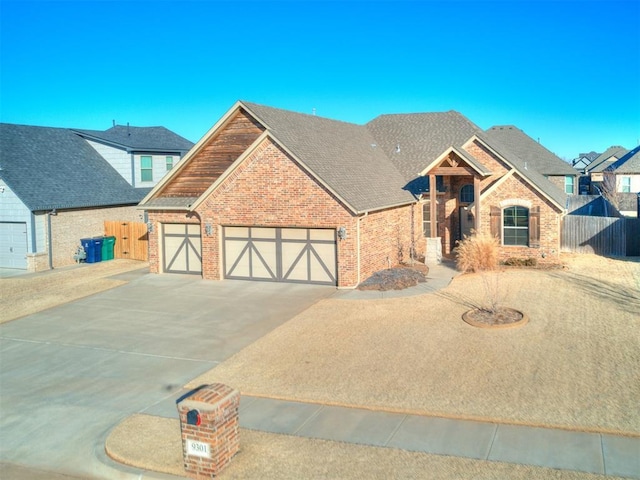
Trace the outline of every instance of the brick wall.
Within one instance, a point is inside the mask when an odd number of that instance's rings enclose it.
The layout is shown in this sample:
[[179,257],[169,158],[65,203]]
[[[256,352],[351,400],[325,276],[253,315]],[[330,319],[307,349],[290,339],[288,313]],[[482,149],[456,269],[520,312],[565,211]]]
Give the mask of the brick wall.
[[[68,210],[58,211],[57,215],[51,216],[52,245],[53,253],[53,268],[70,265],[75,263],[73,256],[80,244],[81,239],[104,235],[104,220],[139,222],[143,221],[143,212],[134,206],[120,207],[93,209]],[[47,215],[37,217],[47,237],[48,236]],[[41,260],[33,264],[41,268],[49,268],[48,261],[46,263]],[[37,252],[46,254],[48,260],[48,237],[46,241],[43,252]]]
[[233,171],[203,203],[196,211],[203,223],[210,223],[214,228],[211,236],[204,236],[202,240],[203,276],[209,279],[218,279],[222,278],[221,239],[221,226],[242,226],[324,228],[337,229],[345,226],[348,238],[338,241],[337,251],[338,259],[338,286],[354,286],[357,282],[357,259],[356,244],[357,218],[334,196],[321,186],[276,145],[269,140],[266,140]]
[[425,242],[422,233],[422,214],[419,205],[415,204],[406,206],[374,212],[362,218],[360,228],[360,242],[361,282],[377,271],[395,266],[402,262],[409,262],[412,249],[419,255],[424,255]]
[[481,227],[483,231],[490,231],[490,210],[492,206],[503,208],[522,202],[523,206],[531,207],[540,206],[540,246],[535,248],[514,246],[501,246],[500,251],[500,259],[505,260],[509,258],[527,258],[532,257],[541,263],[557,262],[560,250],[560,226],[561,214],[553,204],[534,193],[525,181],[515,174],[510,177],[498,188],[484,198],[481,205]]

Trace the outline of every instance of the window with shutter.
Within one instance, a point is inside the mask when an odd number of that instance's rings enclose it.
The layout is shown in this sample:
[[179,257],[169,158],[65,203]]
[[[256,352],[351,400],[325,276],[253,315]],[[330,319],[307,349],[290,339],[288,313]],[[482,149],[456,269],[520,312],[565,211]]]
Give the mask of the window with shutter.
[[503,245],[518,246],[529,246],[529,209],[521,206],[511,206],[513,207],[508,207],[503,210]]

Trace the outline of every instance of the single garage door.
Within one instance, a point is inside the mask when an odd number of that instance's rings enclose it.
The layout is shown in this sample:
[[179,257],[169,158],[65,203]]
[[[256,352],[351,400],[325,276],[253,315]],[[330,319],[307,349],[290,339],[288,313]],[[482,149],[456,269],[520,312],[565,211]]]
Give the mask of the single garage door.
[[336,230],[324,229],[274,228],[244,227],[224,227],[223,232],[224,253],[224,276],[228,279],[239,279],[297,283],[307,283],[337,285],[336,269]]
[[163,259],[163,271],[166,273],[175,273],[198,274],[202,274],[201,251],[201,234],[200,225],[194,224],[162,224],[162,231]]
[[26,257],[27,251],[27,227],[25,222],[0,222],[0,268],[27,269],[27,261]]

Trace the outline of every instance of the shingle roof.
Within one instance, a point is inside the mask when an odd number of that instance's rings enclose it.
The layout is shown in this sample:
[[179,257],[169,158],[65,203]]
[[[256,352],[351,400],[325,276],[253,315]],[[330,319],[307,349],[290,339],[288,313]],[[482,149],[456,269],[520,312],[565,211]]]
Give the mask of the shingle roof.
[[82,138],[69,129],[6,124],[0,124],[0,176],[31,211],[133,204],[138,203],[150,189],[135,189],[101,156]]
[[[379,116],[363,126],[274,108],[241,101],[271,131],[325,182],[330,185],[357,210],[362,211],[404,203],[416,200],[404,190],[414,190],[418,173],[452,146],[463,153],[462,146],[475,135],[486,143],[492,146],[524,177],[560,206],[565,207],[567,195],[537,171],[528,166],[526,161],[496,137],[488,135],[467,118],[455,111],[411,114],[392,114]],[[465,160],[476,164],[480,171],[489,171],[469,155],[465,155]],[[575,170],[567,164],[568,171],[577,174]],[[520,136],[527,136],[518,129]],[[539,145],[528,137],[534,145]]]
[[567,196],[562,190],[552,183],[543,175],[529,165],[529,163],[523,160],[496,136],[489,136],[485,133],[481,133],[478,137],[489,145],[499,154],[511,164],[519,175],[527,180],[550,198],[558,205],[564,208],[566,207]]
[[194,144],[186,139],[163,127],[145,127],[123,126],[117,125],[105,131],[78,129],[74,129],[75,132],[90,139],[98,140],[134,151],[155,151],[170,152],[175,151],[183,153],[189,150]]
[[491,139],[496,139],[507,147],[524,162],[527,162],[527,166],[533,168],[543,175],[577,175],[578,171],[569,164],[558,157],[532,138],[516,127],[511,125],[495,126],[488,129],[485,133]]
[[604,152],[600,155],[584,169],[588,172],[601,172],[603,171],[612,164],[618,159],[625,155],[629,151],[625,148],[620,146],[611,146]]
[[449,147],[457,147],[460,151],[463,144],[475,134],[480,133],[481,129],[459,113],[454,111],[447,112],[382,115],[369,122],[366,126],[375,138],[381,149],[403,175],[406,181],[414,179],[425,167],[439,156]]
[[[510,149],[484,132],[460,113],[454,111],[431,113],[382,115],[364,126],[301,113],[240,101],[227,115],[239,108],[243,108],[266,128],[267,132],[323,183],[357,212],[362,212],[415,202],[417,193],[425,186],[425,177],[419,177],[421,172],[452,148],[481,174],[491,174],[489,170],[462,147],[475,137],[493,148],[514,167],[519,174],[563,209],[567,196],[538,172],[531,168]],[[144,206],[156,205],[152,196],[145,200]],[[164,180],[169,181],[180,172],[176,171]],[[578,173],[567,165],[573,173]]]
[[628,152],[607,168],[607,170],[612,170],[619,174],[640,174],[640,146],[637,147]]
[[350,123],[268,107],[247,102],[241,102],[251,114],[256,116],[273,135],[320,179],[328,185],[357,211],[363,211],[395,205],[410,203],[416,199],[407,191],[403,189],[406,183],[405,179],[386,156],[376,140],[366,127]]

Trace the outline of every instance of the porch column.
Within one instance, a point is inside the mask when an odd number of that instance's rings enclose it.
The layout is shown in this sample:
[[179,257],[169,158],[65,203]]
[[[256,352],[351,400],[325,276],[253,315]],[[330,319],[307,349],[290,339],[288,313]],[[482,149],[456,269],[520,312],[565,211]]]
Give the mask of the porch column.
[[430,196],[430,238],[437,238],[437,216],[436,193],[436,175],[430,173],[429,178],[430,186],[429,190]]
[[475,219],[474,226],[475,230],[479,233],[481,224],[480,211],[480,188],[481,190],[480,183],[480,178],[474,175],[474,207]]

